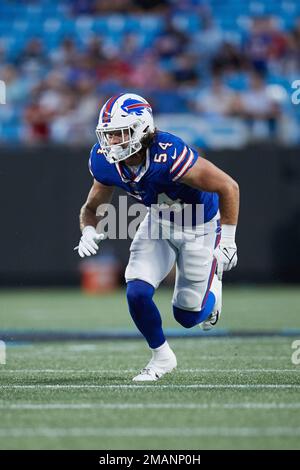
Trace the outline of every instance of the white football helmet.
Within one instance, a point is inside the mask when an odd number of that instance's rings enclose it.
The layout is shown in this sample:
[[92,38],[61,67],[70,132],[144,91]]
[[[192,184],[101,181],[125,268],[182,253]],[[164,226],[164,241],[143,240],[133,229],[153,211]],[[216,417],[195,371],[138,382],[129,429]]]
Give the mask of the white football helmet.
[[[142,147],[141,139],[154,131],[154,125],[151,106],[145,99],[135,94],[127,93],[111,97],[105,104],[100,111],[99,120],[96,130],[97,137],[104,155],[109,163],[115,163],[124,160],[139,151]],[[109,137],[115,132],[120,132],[121,141],[116,145],[111,143]]]

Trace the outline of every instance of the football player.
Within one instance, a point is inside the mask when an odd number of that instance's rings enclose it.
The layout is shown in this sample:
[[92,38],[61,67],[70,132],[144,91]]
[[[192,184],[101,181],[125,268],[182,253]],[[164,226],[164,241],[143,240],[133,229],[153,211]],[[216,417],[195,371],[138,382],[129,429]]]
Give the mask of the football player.
[[[177,360],[164,335],[160,313],[153,300],[154,292],[176,262],[176,279],[172,303],[174,318],[186,329],[200,324],[205,331],[211,328],[217,323],[221,312],[222,282],[223,271],[227,271],[237,265],[237,250],[235,240],[239,206],[239,186],[232,178],[204,158],[178,137],[155,128],[150,104],[143,98],[135,94],[127,93],[111,97],[101,109],[96,132],[99,141],[91,150],[89,168],[95,180],[80,213],[80,223],[82,234],[78,247],[79,255],[83,257],[96,254],[103,234],[96,232],[98,220],[96,212],[99,205],[108,203],[111,199],[114,187],[120,187],[143,203],[150,210],[139,227],[131,245],[129,262],[125,273],[129,311],[136,326],[145,338],[152,352],[150,361],[133,380],[137,381],[155,381],[176,367]],[[161,203],[171,204],[175,201],[183,212],[189,207],[191,216],[189,223],[180,227],[182,236],[177,236],[180,228],[171,216],[168,222],[157,209]],[[151,236],[152,232],[149,228],[153,219],[162,229],[160,236]],[[167,237],[162,235],[167,226],[169,230]],[[202,208],[202,219],[196,218]]]

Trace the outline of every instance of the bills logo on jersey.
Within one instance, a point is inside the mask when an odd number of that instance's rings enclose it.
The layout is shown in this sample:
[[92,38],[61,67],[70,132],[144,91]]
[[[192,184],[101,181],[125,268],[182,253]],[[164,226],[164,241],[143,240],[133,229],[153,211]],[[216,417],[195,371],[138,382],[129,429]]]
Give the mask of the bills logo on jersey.
[[151,108],[149,104],[138,100],[129,98],[125,100],[123,104],[121,105],[121,109],[128,114],[135,114],[139,116],[141,116],[142,115],[145,108],[151,113]]

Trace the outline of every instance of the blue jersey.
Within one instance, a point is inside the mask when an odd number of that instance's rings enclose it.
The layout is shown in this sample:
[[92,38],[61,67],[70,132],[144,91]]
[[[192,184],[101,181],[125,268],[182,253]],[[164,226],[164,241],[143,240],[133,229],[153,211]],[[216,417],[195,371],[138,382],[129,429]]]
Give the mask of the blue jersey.
[[153,142],[147,150],[146,160],[144,165],[137,174],[133,174],[127,166],[122,162],[111,164],[106,160],[99,144],[95,144],[92,148],[89,163],[90,172],[97,181],[105,185],[119,187],[136,198],[146,206],[163,203],[165,196],[169,200],[192,205],[193,215],[193,220],[196,220],[196,213],[201,203],[203,212],[204,222],[211,220],[216,214],[218,210],[218,195],[193,188],[179,181],[184,175],[196,162],[199,157],[198,153],[186,144],[178,137],[167,132],[157,131]]

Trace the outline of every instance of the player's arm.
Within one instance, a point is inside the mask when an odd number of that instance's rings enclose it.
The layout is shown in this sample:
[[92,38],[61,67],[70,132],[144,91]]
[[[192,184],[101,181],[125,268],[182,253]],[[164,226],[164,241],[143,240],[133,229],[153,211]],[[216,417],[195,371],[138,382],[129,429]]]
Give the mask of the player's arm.
[[111,186],[107,186],[95,180],[90,190],[86,201],[82,207],[80,211],[80,229],[83,230],[87,226],[91,226],[96,227],[101,217],[96,215],[98,207],[103,204],[104,205],[110,202],[113,194],[114,188]]
[[179,181],[202,191],[215,192],[219,195],[221,219],[222,226],[227,224],[236,226],[238,221],[239,205],[239,187],[236,181],[234,180],[227,174],[210,162],[202,158],[198,158],[196,162]]
[[222,232],[220,243],[215,250],[214,255],[217,260],[217,273],[220,280],[222,279],[223,271],[227,271],[236,266],[237,262],[237,250],[235,240],[236,225],[238,221],[239,207],[239,187],[236,181],[224,172],[208,161],[202,158],[198,158],[196,162],[181,179],[180,181],[188,185],[201,190],[211,192],[215,192],[219,195]]
[[89,256],[97,253],[99,242],[104,238],[103,234],[97,234],[96,227],[104,213],[104,209],[101,214],[97,215],[98,207],[102,205],[104,206],[110,202],[113,194],[114,188],[110,186],[106,186],[95,180],[86,200],[80,211],[80,227],[82,231],[82,235],[78,247],[77,247],[80,257]]

